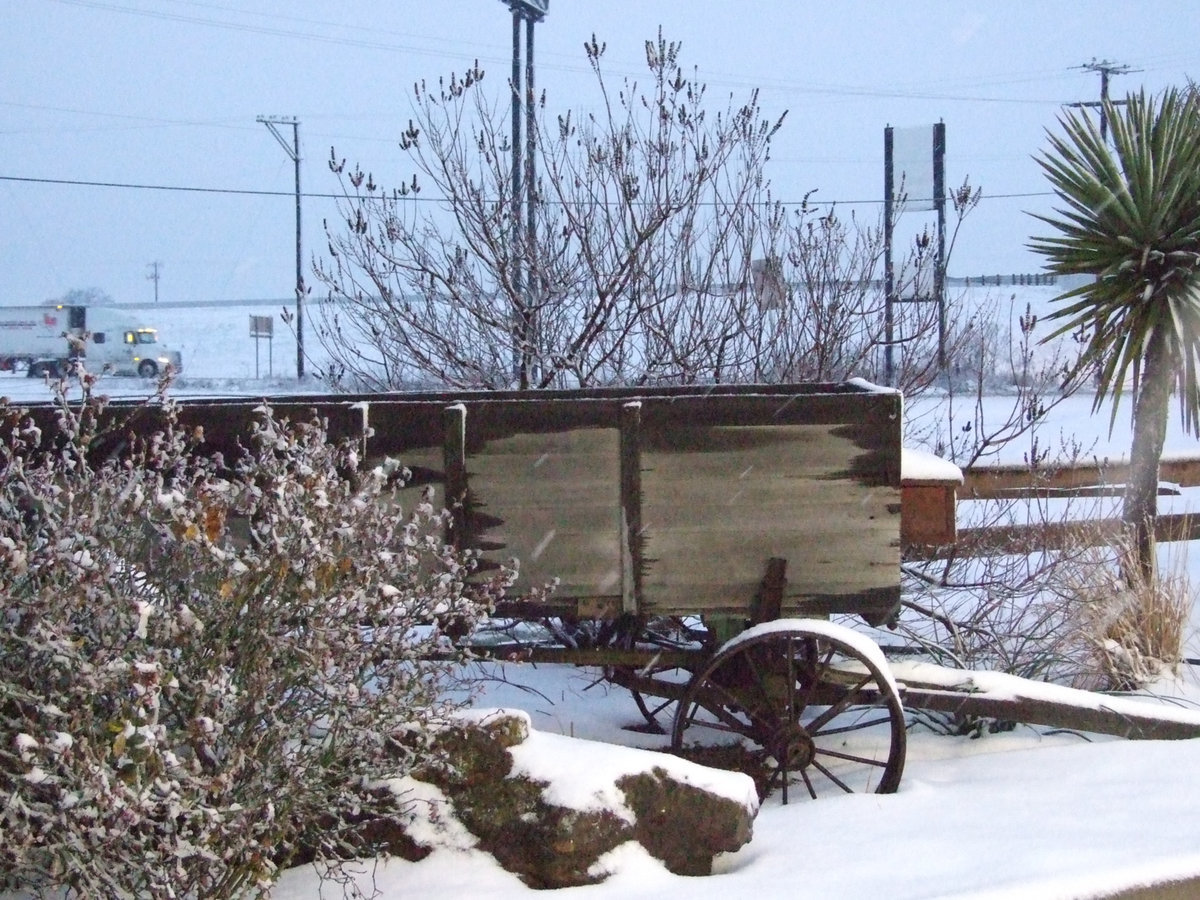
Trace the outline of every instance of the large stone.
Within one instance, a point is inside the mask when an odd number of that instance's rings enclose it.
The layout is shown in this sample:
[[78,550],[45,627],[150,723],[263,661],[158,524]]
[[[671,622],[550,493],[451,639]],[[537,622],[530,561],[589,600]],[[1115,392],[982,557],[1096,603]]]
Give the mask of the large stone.
[[661,860],[673,873],[685,875],[710,875],[712,860],[716,853],[736,851],[751,839],[753,818],[745,805],[674,779],[663,768],[655,767],[651,772],[625,776],[617,781],[636,817],[634,836],[652,855]]
[[[551,888],[594,883],[604,878],[595,864],[605,853],[630,840],[636,840],[672,872],[683,875],[709,875],[714,854],[736,850],[750,840],[754,810],[747,805],[675,779],[664,766],[651,763],[644,772],[619,777],[613,796],[625,796],[624,808],[579,810],[551,803],[546,798],[548,783],[526,775],[514,774],[509,749],[528,737],[528,721],[520,715],[500,715],[442,730],[433,739],[433,760],[412,774],[436,787],[447,797],[456,817],[478,840],[478,847],[491,853],[508,870],[520,876],[530,887]],[[404,847],[404,855],[413,859],[411,847]],[[650,761],[659,755],[645,751]]]

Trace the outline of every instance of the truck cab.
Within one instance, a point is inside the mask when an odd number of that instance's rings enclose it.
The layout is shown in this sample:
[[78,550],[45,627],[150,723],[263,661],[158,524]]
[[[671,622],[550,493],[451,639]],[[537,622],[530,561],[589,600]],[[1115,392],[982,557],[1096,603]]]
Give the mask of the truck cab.
[[180,352],[170,349],[160,342],[157,329],[124,321],[102,310],[89,310],[88,329],[89,338],[85,345],[85,355],[90,369],[98,370],[106,366],[117,374],[134,374],[146,378],[157,377],[169,366],[177,373],[182,369]]

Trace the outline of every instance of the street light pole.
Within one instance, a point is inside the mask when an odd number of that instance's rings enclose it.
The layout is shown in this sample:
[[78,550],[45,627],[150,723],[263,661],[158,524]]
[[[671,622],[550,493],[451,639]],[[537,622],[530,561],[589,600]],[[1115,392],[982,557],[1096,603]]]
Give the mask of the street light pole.
[[[295,293],[296,297],[297,380],[303,380],[305,374],[303,340],[303,302],[305,291],[303,275],[302,257],[300,158],[298,134],[299,122],[295,117],[278,117],[258,116],[256,121],[265,125],[294,163],[295,181],[296,237],[295,241],[296,271]],[[276,126],[281,125],[292,125],[292,142],[290,146]]]
[[[521,208],[525,207],[525,237],[526,253],[532,253],[536,236],[535,213],[535,182],[534,45],[534,24],[543,20],[548,10],[549,0],[502,0],[512,12],[512,35],[513,47],[512,70],[512,190],[510,234],[513,290],[523,302],[523,308],[513,310],[513,376],[519,387],[529,387],[531,368],[523,363],[537,339],[532,298],[535,288],[532,264],[524,267],[518,249],[521,243]],[[525,24],[525,78],[522,86],[521,57],[521,22]],[[525,157],[522,161],[522,100],[525,104]]]
[[[512,187],[510,232],[511,274],[514,294],[522,297],[524,293],[521,255],[517,251],[520,238],[520,223],[522,202],[522,158],[521,129],[522,93],[520,89],[521,79],[521,32],[522,14],[516,5],[512,4],[512,132],[512,166],[511,177]],[[513,379],[520,385],[523,369],[521,335],[523,330],[518,309],[514,308],[512,318],[512,353]]]

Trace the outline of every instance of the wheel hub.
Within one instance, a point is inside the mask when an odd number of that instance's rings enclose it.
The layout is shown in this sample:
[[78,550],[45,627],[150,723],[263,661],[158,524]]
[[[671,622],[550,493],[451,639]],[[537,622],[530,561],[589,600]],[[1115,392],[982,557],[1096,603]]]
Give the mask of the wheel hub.
[[810,735],[799,723],[787,723],[778,728],[767,745],[771,748],[774,756],[781,768],[791,771],[807,768],[813,761],[816,751],[815,745]]

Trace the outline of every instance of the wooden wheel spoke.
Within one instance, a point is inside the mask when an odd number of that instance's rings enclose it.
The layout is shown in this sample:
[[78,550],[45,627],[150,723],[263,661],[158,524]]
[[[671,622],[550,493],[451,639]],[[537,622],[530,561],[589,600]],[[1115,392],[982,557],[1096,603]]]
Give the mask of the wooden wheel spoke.
[[689,723],[694,726],[704,728],[715,731],[743,736],[747,736],[745,727],[740,725],[736,726],[730,725],[722,721],[713,721],[701,719],[691,718]]
[[773,772],[767,782],[767,791],[772,790],[776,785],[780,785],[783,801],[786,805],[788,790],[788,772],[786,768],[781,766]]
[[769,729],[775,725],[775,721],[764,717],[762,710],[769,714],[773,708],[766,687],[766,680],[752,654],[748,652],[743,655],[753,675],[753,682],[758,691],[760,704],[753,709],[743,703],[742,707],[750,717],[757,720],[765,727]]
[[[882,768],[887,765],[887,761],[878,759],[859,756],[853,754],[817,747],[816,753],[822,755],[858,763]],[[814,759],[814,765],[819,765]]]
[[800,710],[806,709],[810,704],[813,694],[822,681],[824,672],[828,669],[829,664],[835,652],[835,648],[830,644],[824,655],[824,659],[814,662],[814,667],[804,691],[803,700]]
[[[855,793],[854,790],[827,768],[815,759],[812,762],[812,767],[817,769],[827,778],[842,789],[846,793]],[[812,796],[816,797],[815,792]]]
[[861,689],[872,680],[872,676],[869,674],[846,692],[847,693],[823,713],[815,718],[806,725],[806,729],[811,733],[819,732],[824,725],[853,705]]
[[696,708],[702,705],[697,702],[690,705],[686,720],[693,724],[744,736],[752,736],[752,723],[744,723],[722,706],[714,705],[704,705],[704,709],[717,718],[719,722],[712,722],[696,718]]
[[651,707],[647,705],[647,709],[651,718],[656,717],[661,712],[675,702],[673,699],[663,699],[658,705]]
[[890,716],[884,715],[882,717],[835,728],[826,729],[815,733],[810,731],[810,735],[814,738],[847,733],[866,729],[878,725],[887,724],[891,721]]
[[769,700],[760,680],[758,684],[761,703],[755,707],[748,706],[745,702],[745,698],[739,696],[720,684],[711,682],[708,687],[722,695],[728,705],[744,712],[753,722],[757,721],[762,728],[769,730],[773,727],[774,722],[763,715],[763,711],[770,712]]
[[815,800],[818,796],[814,786],[806,770],[802,768],[800,772],[803,781],[808,791],[811,798]]

